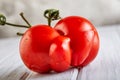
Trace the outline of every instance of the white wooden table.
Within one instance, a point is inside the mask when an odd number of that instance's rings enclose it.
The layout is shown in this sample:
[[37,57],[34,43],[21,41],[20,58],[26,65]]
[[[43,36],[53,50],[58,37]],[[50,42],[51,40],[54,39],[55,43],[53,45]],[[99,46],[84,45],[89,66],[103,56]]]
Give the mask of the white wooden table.
[[43,74],[39,74],[32,72],[25,67],[20,58],[19,53],[19,45],[20,37],[12,38],[10,38],[0,39],[0,80],[120,80],[120,25],[116,25],[118,26],[112,26],[98,27],[97,29],[99,33],[100,37],[101,45],[98,56],[96,58],[92,63],[85,67],[79,70],[75,68],[67,70],[67,71],[61,73]]

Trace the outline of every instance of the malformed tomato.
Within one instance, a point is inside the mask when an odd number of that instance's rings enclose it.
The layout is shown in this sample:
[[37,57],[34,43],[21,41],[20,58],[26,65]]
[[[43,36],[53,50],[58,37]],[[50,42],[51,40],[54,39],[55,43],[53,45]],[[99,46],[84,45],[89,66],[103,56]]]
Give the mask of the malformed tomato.
[[[70,66],[79,67],[85,66],[86,65],[93,61],[97,54],[99,49],[99,37],[97,32],[95,28],[87,19],[77,16],[70,16],[62,19],[59,15],[59,10],[53,9],[46,9],[44,13],[44,17],[47,18],[49,26],[45,25],[39,25],[33,26],[31,27],[30,23],[27,21],[23,15],[23,13],[20,13],[20,14],[23,19],[28,25],[29,26],[24,25],[20,25],[9,23],[9,24],[6,22],[6,18],[4,15],[0,15],[0,25],[5,25],[5,24],[15,26],[29,28],[24,34],[24,36],[23,33],[17,33],[18,35],[23,35],[22,40],[21,38],[20,44],[20,48],[19,46],[20,51],[20,55],[24,63],[30,70],[40,73],[45,73],[50,71],[53,70],[57,72],[61,72],[66,70],[70,68]],[[51,28],[51,21],[55,20],[59,20],[57,19],[61,19],[56,25],[55,24],[55,28]]]
[[70,43],[70,39],[66,37],[60,36],[58,36],[58,37],[54,39],[50,47],[49,56],[50,54],[50,61],[51,67],[54,71],[59,72],[65,71],[66,70],[70,68],[71,62],[71,56]]
[[90,63],[96,56],[98,52],[99,46],[99,39],[98,34],[95,28],[87,19],[77,16],[70,16],[65,18],[64,18],[59,21],[55,26],[55,29],[62,35],[69,37],[71,39],[70,41],[70,45],[72,52],[72,61],[71,65],[74,66],[78,67],[79,65],[79,67],[84,66]]
[[34,71],[37,72],[42,73],[49,72],[51,69],[50,64],[49,49],[53,39],[54,39],[58,36],[59,36],[58,32],[53,29],[50,27],[46,25],[36,25],[38,26],[34,26],[28,29],[23,36],[20,43],[20,54],[22,59],[24,63],[29,69]]

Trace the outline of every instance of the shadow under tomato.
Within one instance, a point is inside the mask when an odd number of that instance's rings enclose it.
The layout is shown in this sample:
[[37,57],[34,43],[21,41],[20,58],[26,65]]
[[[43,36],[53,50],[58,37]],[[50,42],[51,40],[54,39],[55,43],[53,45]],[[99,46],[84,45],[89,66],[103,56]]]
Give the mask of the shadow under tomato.
[[57,73],[53,71],[49,73],[43,74],[35,73],[33,72],[31,76],[29,78],[34,80],[35,78],[35,80],[39,79],[43,80],[41,79],[48,80],[57,80],[55,79],[64,80],[72,80],[70,79],[74,76],[77,77],[78,71],[78,69],[76,68],[71,68],[63,72]]

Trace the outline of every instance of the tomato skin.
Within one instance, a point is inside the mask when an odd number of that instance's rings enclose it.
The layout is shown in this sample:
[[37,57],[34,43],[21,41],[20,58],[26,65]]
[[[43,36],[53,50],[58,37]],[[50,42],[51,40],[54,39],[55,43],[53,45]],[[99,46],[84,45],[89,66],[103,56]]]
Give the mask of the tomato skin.
[[34,26],[27,30],[22,38],[20,42],[20,54],[22,59],[24,63],[29,69],[39,73],[42,73],[49,72],[51,69],[49,62],[50,61],[49,52],[49,48],[52,41],[52,40],[58,36],[59,36],[58,32],[46,25],[36,25],[38,26]]
[[[99,43],[99,38],[98,33],[94,33],[97,35],[94,35],[94,38],[92,43],[92,47],[90,51],[89,56],[87,58],[80,66],[85,66],[95,59],[95,58],[97,55],[99,48],[100,44]],[[96,32],[96,31],[95,30],[95,32]]]
[[66,37],[60,36],[58,36],[58,37],[54,39],[50,47],[49,56],[50,54],[50,64],[52,69],[57,72],[61,72],[66,70],[69,69],[69,68],[71,64],[71,52],[69,42],[70,44],[70,39]]
[[72,51],[72,61],[71,65],[74,66],[78,67],[78,66],[80,67],[84,65],[86,65],[92,61],[94,59],[97,54],[99,47],[99,41],[98,34],[95,28],[87,19],[77,16],[70,16],[65,18],[64,18],[59,21],[55,26],[55,29],[62,35],[69,37],[71,40],[70,44]]

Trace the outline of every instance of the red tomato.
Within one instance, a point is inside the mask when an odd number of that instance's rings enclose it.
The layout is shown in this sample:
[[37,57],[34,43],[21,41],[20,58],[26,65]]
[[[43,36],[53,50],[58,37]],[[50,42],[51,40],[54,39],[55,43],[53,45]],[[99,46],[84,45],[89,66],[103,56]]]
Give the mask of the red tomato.
[[50,54],[50,61],[51,67],[54,71],[59,72],[65,71],[66,70],[70,67],[71,63],[71,55],[70,44],[69,46],[70,39],[62,36],[58,36],[60,37],[55,38],[52,43],[50,47],[49,56]]
[[70,46],[72,50],[72,64],[70,65],[75,66],[82,66],[86,65],[92,61],[96,56],[98,52],[99,46],[99,39],[98,34],[95,28],[89,21],[84,18],[76,16],[69,16],[71,17],[67,17],[63,19],[62,19],[55,25],[55,29],[62,35],[69,37],[71,39],[70,44]]
[[26,66],[30,69],[36,72],[43,73],[48,72],[52,69],[57,72],[59,72],[67,70],[70,66],[70,65],[78,67],[84,66],[90,63],[96,56],[98,52],[99,46],[99,39],[98,34],[94,26],[87,20],[81,17],[75,16],[69,16],[71,17],[67,17],[61,20],[56,24],[55,28],[52,28],[46,25],[40,25],[34,26],[27,30],[21,40],[20,45],[20,54],[23,61]]
[[21,40],[20,45],[20,54],[23,61],[26,66],[30,69],[36,72],[42,73],[47,72],[49,72],[51,69],[50,64],[49,49],[53,39],[57,37],[58,36],[59,36],[58,32],[46,25],[36,25],[38,26],[34,26],[27,30]]

